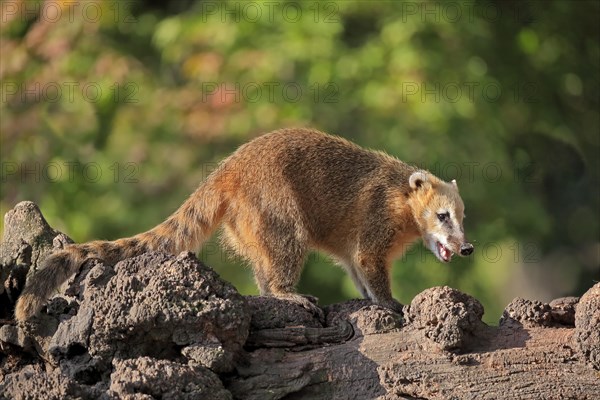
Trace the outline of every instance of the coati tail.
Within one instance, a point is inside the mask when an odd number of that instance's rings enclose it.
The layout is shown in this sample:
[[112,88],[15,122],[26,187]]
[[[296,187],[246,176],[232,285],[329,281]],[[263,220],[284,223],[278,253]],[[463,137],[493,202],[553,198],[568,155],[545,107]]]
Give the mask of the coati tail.
[[53,290],[57,287],[79,268],[79,262],[78,251],[68,250],[63,250],[48,257],[42,264],[42,269],[37,273],[29,278],[26,286],[20,296],[16,304],[15,315],[17,320],[22,321],[34,314],[40,309]]
[[174,254],[184,250],[194,250],[207,238],[220,221],[225,210],[225,203],[221,194],[215,184],[214,176],[212,176],[192,194],[188,200],[173,214],[167,220],[150,230],[132,237],[111,241],[95,241],[87,243],[70,245],[52,254],[43,261],[39,271],[30,277],[16,304],[15,315],[17,320],[24,321],[39,311],[53,292],[72,275],[76,272],[87,259],[98,258],[110,265],[114,265],[121,260],[139,255],[149,251],[161,251]]
[[139,237],[135,237],[112,242],[102,241],[96,241],[83,244],[68,245],[65,249],[55,252],[43,261],[38,272],[28,278],[27,283],[16,304],[15,314],[16,320],[23,321],[38,312],[52,293],[56,289],[80,268],[85,261],[92,258],[98,258],[112,264],[130,256],[143,253],[148,247],[142,246]]

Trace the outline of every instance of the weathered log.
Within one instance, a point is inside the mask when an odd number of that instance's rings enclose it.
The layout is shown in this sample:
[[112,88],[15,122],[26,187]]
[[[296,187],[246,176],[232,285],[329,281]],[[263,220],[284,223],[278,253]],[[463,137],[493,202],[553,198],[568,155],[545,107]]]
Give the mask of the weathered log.
[[[461,333],[451,332],[461,324],[454,322],[457,309],[468,309],[468,303],[474,304],[474,299],[448,288],[433,288],[414,299],[430,299],[431,307],[424,308],[419,302],[420,319],[430,321],[421,325],[409,323],[399,330],[373,332],[370,324],[355,326],[355,332],[363,332],[346,343],[298,352],[286,352],[276,349],[263,349],[251,353],[248,364],[237,369],[237,375],[226,380],[226,386],[237,398],[258,399],[343,399],[394,399],[399,398],[446,399],[597,399],[600,393],[600,374],[577,348],[576,328],[555,322],[550,324],[544,319],[536,321],[530,317],[527,328],[515,318],[527,318],[528,309],[524,308],[525,315],[514,313],[498,327],[489,327],[479,321]],[[371,310],[366,307],[350,313],[351,320],[368,320]],[[448,301],[445,306],[440,298],[462,298],[465,302]],[[457,345],[453,351],[444,351],[450,344]],[[464,340],[453,339],[464,334]],[[473,316],[465,313],[465,320]]]

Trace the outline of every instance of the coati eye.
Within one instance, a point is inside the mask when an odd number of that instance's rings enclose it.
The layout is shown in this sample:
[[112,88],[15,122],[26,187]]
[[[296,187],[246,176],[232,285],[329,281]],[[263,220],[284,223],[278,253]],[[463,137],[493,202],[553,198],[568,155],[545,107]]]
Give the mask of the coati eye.
[[437,216],[439,220],[439,221],[444,222],[448,220],[449,218],[449,212],[444,212],[446,213],[438,213]]

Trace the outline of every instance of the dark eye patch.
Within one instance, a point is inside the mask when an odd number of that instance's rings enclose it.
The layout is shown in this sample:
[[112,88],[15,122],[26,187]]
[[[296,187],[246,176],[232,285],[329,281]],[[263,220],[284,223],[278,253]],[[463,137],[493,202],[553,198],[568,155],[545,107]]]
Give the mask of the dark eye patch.
[[446,222],[448,221],[450,216],[448,211],[444,213],[437,213],[437,216],[440,222]]

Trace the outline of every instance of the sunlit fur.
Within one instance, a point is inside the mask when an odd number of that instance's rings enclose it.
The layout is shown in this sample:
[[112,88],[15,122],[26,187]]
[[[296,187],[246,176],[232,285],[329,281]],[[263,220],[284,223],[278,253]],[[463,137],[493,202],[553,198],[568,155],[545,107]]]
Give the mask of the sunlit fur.
[[[294,293],[308,250],[319,249],[328,252],[345,268],[362,294],[381,305],[400,311],[400,305],[392,298],[389,279],[390,262],[399,256],[420,236],[435,254],[435,241],[441,241],[457,254],[464,237],[462,230],[463,204],[455,186],[383,153],[366,150],[344,139],[307,129],[287,129],[264,135],[242,146],[222,163],[176,212],[165,221],[149,231],[133,237],[110,242],[102,241],[71,245],[55,253],[43,262],[42,269],[30,278],[16,306],[16,318],[22,321],[36,313],[56,288],[78,269],[87,258],[99,258],[110,264],[152,250],[176,253],[185,250],[196,250],[218,225],[223,225],[223,242],[251,263],[260,292],[292,300],[314,311],[316,307],[304,297]],[[441,209],[451,211],[455,229],[449,230],[436,222],[436,212]]]

